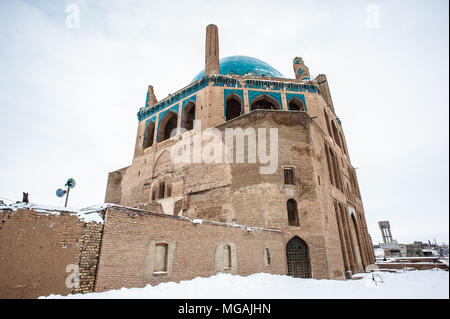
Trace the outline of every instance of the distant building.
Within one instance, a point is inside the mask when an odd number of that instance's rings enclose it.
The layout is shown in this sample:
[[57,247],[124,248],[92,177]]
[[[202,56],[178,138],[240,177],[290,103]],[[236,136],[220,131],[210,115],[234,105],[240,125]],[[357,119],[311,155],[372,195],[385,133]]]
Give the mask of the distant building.
[[395,240],[393,238],[391,230],[389,221],[380,221],[379,225],[382,235],[383,243],[379,243],[379,245],[375,245],[374,249],[384,249],[384,257],[425,257],[442,256],[446,256],[445,253],[446,252],[448,257],[448,246],[446,251],[445,248],[445,246],[441,248],[436,243],[432,244],[429,240],[428,243],[424,243],[421,241],[416,241],[412,244],[400,244]]
[[394,240],[391,232],[390,225],[389,221],[381,221],[378,223],[382,234],[383,243],[380,243],[378,246],[384,250],[384,256],[387,257],[395,256],[400,257],[401,255],[400,249],[398,243]]

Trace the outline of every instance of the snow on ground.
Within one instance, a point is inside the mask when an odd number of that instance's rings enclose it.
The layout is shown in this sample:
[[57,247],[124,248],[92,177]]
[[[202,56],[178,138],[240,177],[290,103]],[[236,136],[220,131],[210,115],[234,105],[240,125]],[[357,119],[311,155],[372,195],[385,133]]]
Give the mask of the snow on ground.
[[449,265],[449,257],[441,257],[440,259],[440,263],[441,262],[447,265],[448,267]]
[[[449,272],[441,270],[426,270],[424,271],[412,271],[396,273],[378,273],[384,283],[375,283],[370,273],[354,275],[364,277],[359,280],[320,280],[295,278],[283,275],[274,275],[262,273],[255,274],[245,277],[226,274],[220,274],[207,278],[198,277],[190,281],[172,282],[163,283],[156,286],[147,285],[143,288],[125,288],[98,293],[80,294],[66,296],[54,295],[39,298],[78,298],[82,299],[111,298],[162,299],[193,299],[197,298],[206,299],[241,299],[250,298],[261,299],[265,298],[274,299],[376,299],[380,298],[395,299],[425,299],[432,298],[449,299]],[[379,276],[376,281],[381,281]]]

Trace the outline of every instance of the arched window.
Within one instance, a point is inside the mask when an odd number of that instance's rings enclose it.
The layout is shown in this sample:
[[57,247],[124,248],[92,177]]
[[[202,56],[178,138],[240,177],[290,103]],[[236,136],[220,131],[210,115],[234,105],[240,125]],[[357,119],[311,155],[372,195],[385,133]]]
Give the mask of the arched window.
[[326,144],[325,145],[325,149],[327,158],[327,162],[330,176],[330,180],[331,184],[334,184],[338,189],[343,190],[342,184],[341,183],[342,181],[340,176],[340,172],[338,160],[336,156],[330,147]]
[[273,98],[267,95],[263,94],[254,99],[251,105],[251,111],[258,109],[279,110],[280,106],[278,102]]
[[332,133],[331,128],[329,122],[329,118],[325,109],[324,110],[324,117],[326,124],[328,132],[330,137],[332,137]]
[[153,145],[154,136],[155,128],[155,123],[156,122],[152,121],[148,123],[145,130],[144,142],[143,147],[145,149]]
[[158,132],[158,142],[161,142],[167,139],[168,139],[176,134],[176,131],[174,131],[177,127],[177,115],[174,111],[170,111],[165,114],[164,118],[160,121]]
[[226,102],[226,107],[225,111],[226,117],[226,121],[228,121],[241,115],[242,113],[242,103],[241,99],[238,95],[234,94],[231,94],[227,97]]
[[337,158],[333,151],[329,148],[330,157],[333,170],[335,185],[338,189],[342,190],[343,188],[341,182],[340,174],[339,163]]
[[328,145],[326,143],[325,146],[325,153],[327,161],[328,169],[329,173],[330,183],[333,185],[335,185],[333,168],[333,164],[331,160],[331,156],[330,154],[331,150],[330,150]]
[[231,269],[232,263],[231,250],[231,246],[227,244],[225,246],[224,244],[223,259],[224,269]]
[[184,108],[183,112],[182,127],[183,128],[187,131],[192,130],[195,117],[195,104],[192,102],[188,102]]
[[291,100],[290,98],[288,105],[288,109],[291,110],[305,111],[305,107],[303,101],[297,98],[292,98]]
[[289,199],[287,203],[287,207],[288,219],[289,226],[299,226],[298,211],[297,204],[295,200],[293,199]]

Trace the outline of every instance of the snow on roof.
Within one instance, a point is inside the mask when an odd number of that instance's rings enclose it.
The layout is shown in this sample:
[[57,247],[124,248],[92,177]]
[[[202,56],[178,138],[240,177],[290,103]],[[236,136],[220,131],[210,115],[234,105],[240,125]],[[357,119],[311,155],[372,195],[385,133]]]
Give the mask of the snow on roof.
[[33,203],[15,203],[8,205],[0,205],[0,211],[7,210],[16,212],[20,209],[25,209],[32,210],[38,213],[49,215],[61,215],[61,212],[68,213],[72,215],[76,215],[79,219],[85,222],[94,222],[103,224],[103,218],[100,211],[108,207],[108,204],[98,205],[80,209],[78,208],[62,207],[42,205],[38,205]]
[[234,223],[221,222],[209,220],[195,219],[190,218],[185,216],[179,216],[149,211],[133,207],[129,207],[116,204],[112,204],[106,203],[108,204],[103,204],[107,207],[116,207],[120,209],[124,209],[130,211],[136,211],[145,214],[168,217],[186,221],[195,224],[204,224],[220,226],[238,228],[244,229],[248,231],[264,231],[282,233],[279,229],[266,228],[258,227],[250,227],[243,225],[238,224],[233,222]]
[[77,217],[85,222],[95,222],[103,224],[104,220],[100,212],[110,207],[115,207],[120,209],[124,209],[128,211],[138,211],[147,214],[169,217],[190,222],[194,224],[204,224],[221,226],[239,228],[249,231],[267,231],[280,233],[280,230],[276,229],[257,227],[250,227],[233,223],[210,221],[198,219],[193,219],[188,217],[182,216],[169,215],[167,214],[148,211],[141,209],[108,203],[101,204],[79,209],[79,208],[62,207],[38,205],[33,203],[15,203],[8,206],[0,206],[0,212],[3,210],[16,211],[19,209],[28,209],[39,213],[59,215],[63,212],[71,214],[76,214]]

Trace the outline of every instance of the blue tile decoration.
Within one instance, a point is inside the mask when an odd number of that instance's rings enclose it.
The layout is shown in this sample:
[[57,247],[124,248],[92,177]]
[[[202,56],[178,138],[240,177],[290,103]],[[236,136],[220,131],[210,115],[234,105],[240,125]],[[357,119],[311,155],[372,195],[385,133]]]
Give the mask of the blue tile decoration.
[[254,99],[262,95],[267,95],[273,98],[278,101],[281,110],[283,110],[283,107],[280,93],[264,91],[249,90],[248,92],[249,100],[249,105],[251,110],[251,105]]
[[304,94],[292,93],[286,93],[286,99],[288,107],[289,109],[289,101],[293,98],[295,97],[302,101],[305,107],[305,111],[307,111],[307,107],[305,99]]
[[[141,121],[150,117],[159,111],[168,109],[175,103],[182,101],[197,92],[208,86],[211,81],[213,86],[220,86],[224,87],[237,88],[241,87],[239,83],[236,79],[225,76],[212,76],[214,75],[204,77],[196,82],[192,83],[187,87],[164,99],[155,105],[150,107],[144,107],[140,108],[137,114],[138,120]],[[298,92],[320,93],[319,88],[315,85],[311,83],[303,83],[287,82],[273,81],[265,79],[246,79],[244,87],[251,89],[258,89],[262,90],[267,89],[279,91]]]
[[282,82],[268,81],[252,80],[247,80],[245,83],[245,87],[248,88],[263,89],[278,90],[282,90],[283,88],[283,84]]
[[237,89],[224,89],[224,117],[226,117],[226,100],[229,95],[234,93],[234,94],[238,95],[241,99],[241,114],[245,114],[244,101],[244,94],[242,88],[241,90]]
[[176,113],[178,116],[178,112],[179,104],[177,103],[175,104],[169,108],[160,113],[159,112],[158,126],[159,124],[164,117],[168,111],[172,111]]
[[[227,57],[220,59],[219,63],[220,75],[234,75],[263,77],[276,78],[285,78],[281,73],[265,62],[255,58],[246,56],[238,56],[233,56]],[[193,82],[198,80],[204,77],[206,71],[202,70],[192,81]]]
[[159,126],[162,119],[163,119],[167,112],[172,111],[178,115],[178,111],[179,105],[177,102],[176,104],[167,109],[160,113],[159,114],[158,124],[156,130],[157,128],[156,135],[156,140],[158,140]]

